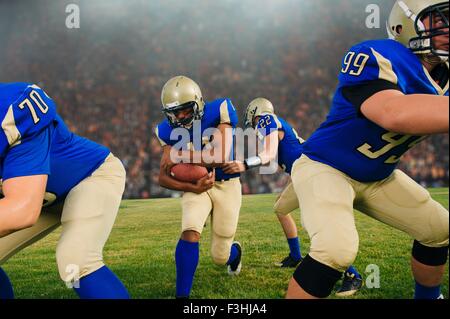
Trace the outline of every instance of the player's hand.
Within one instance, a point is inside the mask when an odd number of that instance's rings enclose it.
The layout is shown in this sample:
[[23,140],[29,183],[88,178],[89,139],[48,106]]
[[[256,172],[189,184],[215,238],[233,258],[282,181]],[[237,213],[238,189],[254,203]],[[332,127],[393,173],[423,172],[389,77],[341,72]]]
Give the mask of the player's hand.
[[171,176],[171,171],[172,167],[176,165],[170,158],[171,157],[169,157],[165,159],[162,164],[161,164],[164,171],[165,171],[166,175]]
[[213,171],[209,173],[204,177],[196,182],[194,191],[195,193],[200,194],[207,191],[213,187],[215,183],[215,170],[213,170]]
[[239,161],[232,161],[234,162],[229,162],[224,164],[222,168],[225,174],[232,174],[241,173],[245,171],[246,170],[245,167],[244,163]]

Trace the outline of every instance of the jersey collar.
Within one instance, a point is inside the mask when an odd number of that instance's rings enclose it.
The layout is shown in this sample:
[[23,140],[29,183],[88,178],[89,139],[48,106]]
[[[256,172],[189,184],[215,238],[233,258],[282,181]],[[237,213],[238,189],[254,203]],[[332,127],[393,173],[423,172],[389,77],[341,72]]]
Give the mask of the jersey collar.
[[[449,81],[447,78],[447,82],[443,89],[439,84],[436,83],[436,82],[432,77],[426,68],[422,65],[424,72],[430,83],[431,83],[438,93],[438,94],[443,96],[448,91],[449,87]],[[447,61],[445,64],[448,72],[449,67],[449,63]]]

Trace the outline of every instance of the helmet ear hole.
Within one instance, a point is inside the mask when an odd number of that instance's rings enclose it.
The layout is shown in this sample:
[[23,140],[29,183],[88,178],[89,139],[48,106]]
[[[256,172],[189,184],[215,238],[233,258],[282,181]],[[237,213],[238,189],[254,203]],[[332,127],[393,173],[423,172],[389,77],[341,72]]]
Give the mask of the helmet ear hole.
[[395,31],[399,36],[401,33],[403,28],[402,25],[398,25],[394,27],[393,26],[393,31]]

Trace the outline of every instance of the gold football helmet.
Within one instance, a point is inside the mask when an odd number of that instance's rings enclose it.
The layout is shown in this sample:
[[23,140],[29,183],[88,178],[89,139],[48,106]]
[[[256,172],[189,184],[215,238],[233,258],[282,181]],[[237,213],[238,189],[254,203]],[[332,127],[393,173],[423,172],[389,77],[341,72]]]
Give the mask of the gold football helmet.
[[[194,120],[200,120],[204,113],[204,109],[205,105],[200,88],[196,82],[185,76],[176,76],[167,81],[162,90],[161,97],[163,112],[166,116],[171,126],[188,128],[192,127]],[[181,119],[177,118],[177,112],[192,108],[192,112],[189,117]]]
[[250,102],[246,109],[244,117],[244,123],[245,127],[254,127],[254,120],[257,116],[261,116],[263,114],[274,114],[274,108],[272,103],[268,100],[264,98],[256,98]]
[[[422,54],[426,55],[431,54],[441,57],[442,60],[447,60],[449,55],[449,51],[438,50],[433,45],[433,38],[440,35],[449,34],[449,2],[440,0],[398,0],[394,5],[387,23],[387,30],[390,38],[400,42],[410,49],[416,54]],[[430,27],[424,26],[423,19],[430,16]],[[441,25],[437,27],[434,18],[438,17]]]

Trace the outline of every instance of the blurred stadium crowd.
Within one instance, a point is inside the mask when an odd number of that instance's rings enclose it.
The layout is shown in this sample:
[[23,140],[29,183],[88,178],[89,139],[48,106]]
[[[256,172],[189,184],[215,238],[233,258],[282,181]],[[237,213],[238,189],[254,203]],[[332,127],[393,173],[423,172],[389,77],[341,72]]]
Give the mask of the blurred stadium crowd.
[[[201,87],[206,101],[220,97],[231,97],[241,116],[250,99],[263,96],[273,101],[278,115],[292,124],[303,138],[310,136],[326,117],[337,81],[341,58],[354,43],[367,39],[385,37],[383,21],[393,1],[342,0],[339,7],[329,5],[334,1],[323,0],[307,1],[283,0],[278,1],[232,0],[213,1],[203,0],[181,1],[69,1],[80,5],[81,13],[81,28],[72,30],[65,28],[65,1],[41,1],[32,2],[18,1],[1,2],[1,43],[5,44],[0,51],[0,82],[24,81],[38,83],[54,98],[65,121],[74,132],[106,145],[123,161],[127,168],[128,176],[125,197],[130,198],[147,198],[177,196],[157,185],[161,149],[153,134],[154,126],[163,119],[160,103],[160,90],[167,79],[178,74],[185,74],[197,81]],[[448,136],[439,135],[419,144],[403,158],[400,167],[423,185],[433,187],[448,186]],[[285,174],[259,175],[256,170],[242,176],[244,194],[256,193],[279,192],[288,180]],[[365,9],[368,2],[384,5],[380,29],[368,29],[365,25],[366,14]]]

